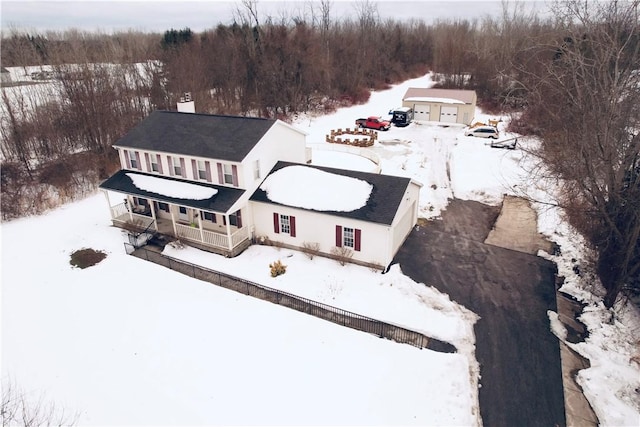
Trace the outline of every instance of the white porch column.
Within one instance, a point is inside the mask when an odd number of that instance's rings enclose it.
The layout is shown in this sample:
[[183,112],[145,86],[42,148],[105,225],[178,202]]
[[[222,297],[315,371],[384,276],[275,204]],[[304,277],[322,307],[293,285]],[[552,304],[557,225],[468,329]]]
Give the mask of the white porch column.
[[154,223],[154,227],[156,231],[159,231],[158,227],[158,223],[155,210],[155,206],[156,202],[152,200],[147,199],[150,203],[150,209],[151,213]]
[[129,195],[126,195],[125,202],[126,200],[125,207],[126,207],[129,214],[130,221],[133,223],[134,219],[133,218],[133,205]]
[[172,222],[173,229],[174,233],[174,235],[177,239],[178,235],[176,225],[175,217],[174,212],[176,206],[174,205],[169,205],[170,207],[170,211]]
[[230,225],[229,216],[225,214],[224,216],[226,225],[226,230],[228,245],[228,249],[231,250],[233,249],[233,244],[232,240],[231,233]]
[[204,244],[204,237],[202,219],[202,212],[203,211],[197,210],[195,211],[198,218],[198,223],[200,234],[201,240]]
[[107,190],[101,189],[103,190],[101,190],[105,197],[107,201],[107,204],[109,208],[110,214],[111,219],[113,219],[113,210],[111,206],[110,201],[109,195]]

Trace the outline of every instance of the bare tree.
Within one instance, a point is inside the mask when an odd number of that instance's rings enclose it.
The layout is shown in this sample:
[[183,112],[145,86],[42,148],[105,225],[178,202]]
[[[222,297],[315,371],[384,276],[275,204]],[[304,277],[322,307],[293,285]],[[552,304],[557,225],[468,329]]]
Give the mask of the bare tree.
[[523,118],[534,126],[543,142],[539,155],[552,173],[563,179],[562,200],[571,222],[586,235],[598,252],[597,271],[606,290],[605,305],[611,308],[623,289],[630,287],[639,290],[640,256],[640,48],[639,0],[630,2],[616,1],[595,4],[578,1],[565,2],[557,10],[559,37],[554,45],[539,46],[534,54],[543,66],[538,71],[528,73],[526,84],[528,107]]
[[42,396],[31,396],[19,388],[12,382],[5,378],[2,382],[2,394],[0,404],[0,420],[3,426],[18,426],[25,427],[48,426],[71,426],[76,424],[79,414],[75,413],[70,413],[52,402],[48,401]]

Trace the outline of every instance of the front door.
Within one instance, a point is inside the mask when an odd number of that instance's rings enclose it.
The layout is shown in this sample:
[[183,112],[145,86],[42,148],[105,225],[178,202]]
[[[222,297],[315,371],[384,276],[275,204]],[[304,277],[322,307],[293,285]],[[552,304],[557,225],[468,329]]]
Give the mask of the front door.
[[179,214],[178,216],[180,221],[188,221],[187,207],[180,206],[179,209]]

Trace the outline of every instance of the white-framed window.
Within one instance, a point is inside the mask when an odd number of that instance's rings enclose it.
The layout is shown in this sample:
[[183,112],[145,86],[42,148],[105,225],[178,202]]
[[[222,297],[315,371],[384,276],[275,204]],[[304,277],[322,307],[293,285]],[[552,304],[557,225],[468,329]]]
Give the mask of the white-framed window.
[[137,159],[136,152],[132,151],[128,151],[129,160],[130,162],[131,168],[138,169],[139,169],[139,167]]
[[354,248],[355,245],[354,230],[353,228],[344,227],[343,230],[343,246],[351,248]]
[[182,176],[182,174],[181,159],[178,157],[173,157],[172,160],[173,165],[173,169],[174,175],[178,176]]
[[274,212],[273,215],[273,219],[274,233],[279,234],[279,233],[288,234],[292,237],[296,237],[296,220],[295,216],[289,215],[284,215]]
[[281,233],[290,234],[290,217],[287,215],[280,215],[280,231]]
[[335,243],[337,247],[345,247],[353,249],[355,251],[361,251],[362,239],[362,231],[363,230],[349,227],[344,227],[340,225],[336,225],[335,229],[336,235]]
[[205,161],[203,160],[197,160],[197,162],[198,178],[202,180],[207,180],[207,175]]
[[257,158],[254,162],[254,169],[253,167],[254,175],[254,180],[256,180],[260,179],[260,160],[258,159]]
[[233,172],[232,165],[228,164],[223,164],[223,168],[224,182],[225,184],[229,184],[233,185]]
[[154,172],[159,172],[158,157],[157,155],[153,154],[150,155],[151,170]]

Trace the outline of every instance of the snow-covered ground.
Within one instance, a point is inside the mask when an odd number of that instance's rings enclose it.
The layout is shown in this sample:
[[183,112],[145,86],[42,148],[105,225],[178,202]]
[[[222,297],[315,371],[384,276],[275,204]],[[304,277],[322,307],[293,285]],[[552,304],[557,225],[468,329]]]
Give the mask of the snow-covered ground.
[[[455,344],[459,354],[442,354],[384,340],[210,285],[125,255],[122,232],[110,226],[106,199],[100,194],[40,216],[2,224],[2,376],[11,378],[35,399],[43,396],[80,415],[79,424],[128,425],[146,424],[417,425],[480,425],[477,404],[478,368],[475,360],[473,326],[475,315],[432,288],[412,281],[395,265],[386,276],[356,265],[340,266],[337,262],[273,247],[251,247],[240,256],[228,259],[193,249],[167,249],[170,255],[416,330]],[[491,149],[483,139],[463,136],[463,127],[416,123],[379,133],[379,140],[371,149],[378,155],[383,173],[410,177],[422,183],[420,210],[423,218],[437,217],[452,197],[498,204],[503,195],[537,190],[529,179],[530,161],[523,150]],[[565,288],[589,304],[583,319],[591,331],[588,341],[575,347],[592,359],[592,368],[578,375],[603,425],[636,424],[640,411],[637,391],[640,369],[628,361],[639,335],[638,314],[619,311],[612,325],[602,321],[606,314],[599,300],[582,291],[595,281],[573,274],[571,259],[583,259],[582,242],[564,223],[556,210],[540,207],[540,230],[562,246],[562,255],[552,257],[567,278]],[[331,129],[352,127],[357,117],[385,114],[399,105],[407,87],[431,85],[429,75],[372,94],[370,102],[318,117],[300,116],[294,124],[307,132],[309,144],[323,144]],[[107,252],[107,258],[97,265],[80,271],[68,264],[71,251],[87,247]],[[268,265],[279,258],[287,267],[286,274],[271,279]],[[337,167],[348,167],[351,157],[356,168],[364,167],[349,154],[336,155]],[[321,164],[331,166],[331,156],[322,150]],[[478,113],[477,121],[490,118]],[[525,147],[535,141],[520,141]]]

